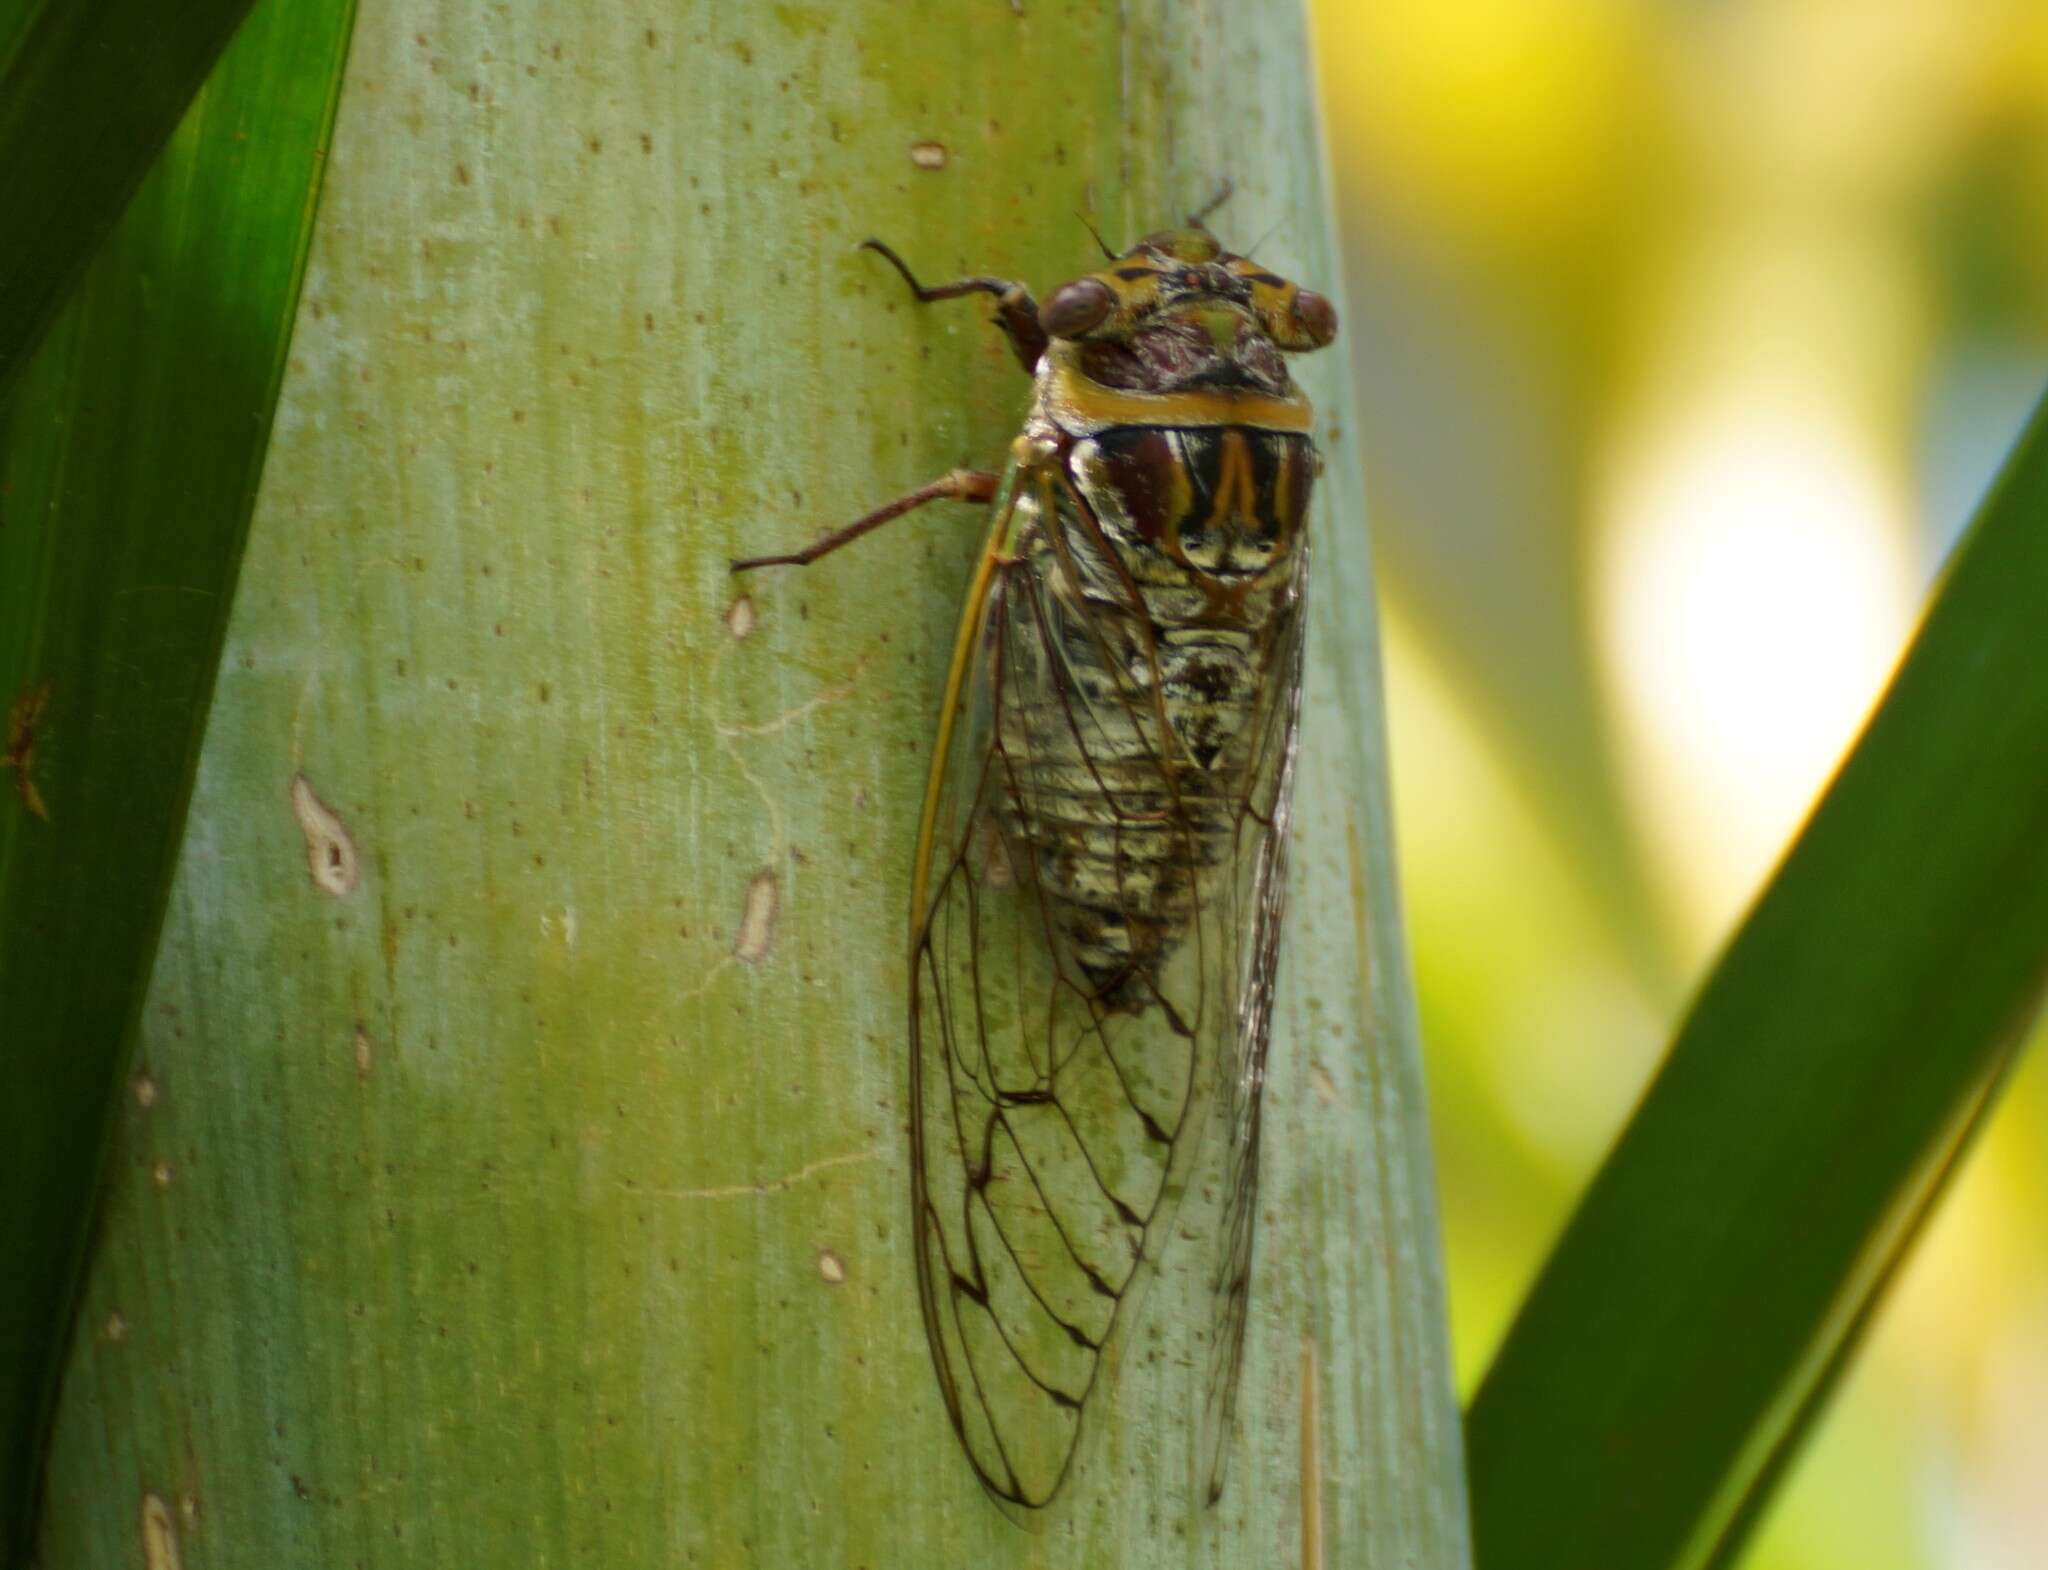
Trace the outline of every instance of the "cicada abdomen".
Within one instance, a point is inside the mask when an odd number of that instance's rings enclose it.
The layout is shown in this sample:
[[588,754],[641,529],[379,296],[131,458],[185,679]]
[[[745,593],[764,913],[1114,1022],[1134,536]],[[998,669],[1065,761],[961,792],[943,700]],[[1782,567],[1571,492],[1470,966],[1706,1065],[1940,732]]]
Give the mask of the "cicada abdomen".
[[921,502],[942,497],[990,501],[993,517],[960,624],[916,851],[909,1012],[912,1205],[921,1311],[948,1417],[980,1482],[1007,1507],[1035,1511],[1060,1492],[1199,1163],[1218,1200],[1204,1215],[1197,1268],[1175,1272],[1205,1337],[1204,1416],[1194,1447],[1205,1497],[1221,1492],[1248,1310],[1262,1089],[1285,878],[1287,812],[1297,731],[1308,555],[1306,509],[1317,466],[1310,405],[1289,377],[1284,353],[1323,347],[1336,332],[1329,302],[1231,254],[1194,219],[1184,229],[1154,235],[1035,305],[1022,286],[985,277],[927,290],[882,246],[922,300],[986,291],[1036,386],[1033,404],[1003,476],[959,470],[802,552],[736,564],[804,563]]

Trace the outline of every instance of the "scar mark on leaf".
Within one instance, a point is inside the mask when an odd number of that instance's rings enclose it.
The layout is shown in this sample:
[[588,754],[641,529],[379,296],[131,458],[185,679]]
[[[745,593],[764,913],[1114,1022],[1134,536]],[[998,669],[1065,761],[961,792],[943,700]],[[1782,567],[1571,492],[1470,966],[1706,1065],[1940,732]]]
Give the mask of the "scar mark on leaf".
[[1317,1346],[1313,1336],[1304,1336],[1301,1348],[1300,1466],[1301,1476],[1301,1570],[1323,1570],[1324,1562],[1319,1380]]
[[752,632],[756,624],[757,616],[751,597],[742,594],[729,606],[724,619],[729,635],[735,642],[744,641]]
[[786,826],[781,808],[762,780],[750,769],[739,749],[734,745],[732,735],[721,728],[717,732],[720,747],[731,759],[739,773],[760,799],[769,822],[771,843],[771,861],[780,863],[787,846]]
[[734,957],[749,965],[759,964],[767,955],[773,943],[776,919],[780,902],[779,881],[773,869],[764,869],[753,878],[747,889],[741,921],[733,948]]
[[718,725],[717,732],[724,739],[761,737],[777,734],[822,708],[844,700],[852,694],[874,660],[876,651],[871,649],[861,657],[852,670],[842,681],[822,689],[813,697],[771,720],[753,725]]
[[181,1570],[181,1557],[177,1537],[169,1509],[156,1493],[145,1493],[141,1509],[141,1533],[146,1570]]
[[822,1173],[842,1167],[874,1160],[883,1154],[885,1147],[877,1145],[859,1150],[819,1159],[786,1174],[753,1182],[680,1189],[648,1188],[629,1182],[620,1185],[626,1191],[679,1200],[718,1200],[748,1197],[764,1197],[790,1189]]
[[339,816],[321,800],[303,774],[295,775],[291,787],[291,804],[304,837],[309,872],[317,887],[338,899],[353,890],[359,878],[359,862],[353,842]]

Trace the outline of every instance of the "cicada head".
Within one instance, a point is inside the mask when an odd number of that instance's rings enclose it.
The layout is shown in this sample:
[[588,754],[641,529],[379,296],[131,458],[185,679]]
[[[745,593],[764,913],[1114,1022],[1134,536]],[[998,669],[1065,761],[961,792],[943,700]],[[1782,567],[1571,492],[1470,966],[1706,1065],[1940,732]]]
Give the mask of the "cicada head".
[[1290,389],[1283,353],[1319,349],[1334,340],[1337,316],[1329,300],[1228,251],[1205,227],[1193,226],[1151,234],[1106,266],[1054,289],[1039,310],[1040,322],[1051,341],[1076,344],[1079,370],[1106,386],[1165,392],[1200,387],[1243,387],[1279,395]]

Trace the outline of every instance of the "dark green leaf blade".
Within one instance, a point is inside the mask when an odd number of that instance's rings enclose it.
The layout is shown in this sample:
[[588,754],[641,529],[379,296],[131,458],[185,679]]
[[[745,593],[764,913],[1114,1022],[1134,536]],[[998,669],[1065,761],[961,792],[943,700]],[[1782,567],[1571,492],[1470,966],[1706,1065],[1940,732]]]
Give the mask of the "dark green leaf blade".
[[0,249],[0,401],[5,399],[92,257],[107,237],[248,10],[252,0],[192,0],[171,8],[149,0],[112,0],[101,5],[53,4],[42,6],[13,40],[0,22],[0,235],[10,237]]
[[2038,409],[1950,567],[1925,624],[1870,725],[1698,998],[1661,1072],[1568,1226],[1475,1398],[1467,1423],[1476,1543],[1486,1570],[1638,1569],[1723,1562],[1861,1328],[2037,1011],[2048,972],[2048,509],[2048,404]]
[[160,923],[226,616],[282,374],[353,2],[322,0],[316,5],[261,7],[228,51],[0,415],[0,927],[0,1233],[9,1248],[0,1288],[0,1552],[19,1553],[30,1521],[42,1439],[128,1037]]
[[1739,1562],[1752,1531],[1762,1522],[1779,1484],[1786,1478],[1817,1418],[1823,1412],[1854,1357],[1887,1292],[1989,1118],[2023,1049],[2025,1039],[2015,1036],[1996,1071],[1974,1097],[1964,1119],[1905,1216],[1894,1246],[1884,1253],[1878,1272],[1812,1379],[1798,1388],[1794,1408],[1755,1467],[1739,1475],[1740,1493],[1710,1552],[1701,1560],[1702,1570],[1722,1570]]

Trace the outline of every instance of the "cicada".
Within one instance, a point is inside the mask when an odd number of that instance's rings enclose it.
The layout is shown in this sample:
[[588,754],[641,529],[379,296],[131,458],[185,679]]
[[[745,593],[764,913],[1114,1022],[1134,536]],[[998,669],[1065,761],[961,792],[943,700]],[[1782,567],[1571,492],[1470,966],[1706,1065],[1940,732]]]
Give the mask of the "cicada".
[[921,1312],[943,1404],[976,1477],[1002,1505],[1029,1513],[1052,1502],[1071,1473],[1083,1429],[1109,1389],[1149,1278],[1170,1276],[1202,1331],[1195,1489],[1210,1502],[1221,1494],[1247,1324],[1264,1083],[1286,878],[1287,831],[1303,664],[1307,502],[1319,467],[1310,402],[1290,377],[1286,354],[1328,346],[1337,328],[1331,302],[1223,248],[1201,215],[1147,238],[1036,302],[1023,284],[984,276],[926,288],[890,248],[869,240],[923,303],[982,293],[1034,385],[1031,406],[1002,473],[957,469],[795,553],[736,561],[735,570],[805,563],[938,498],[987,504],[991,518],[961,613],[914,854],[908,1014],[911,1210]]

